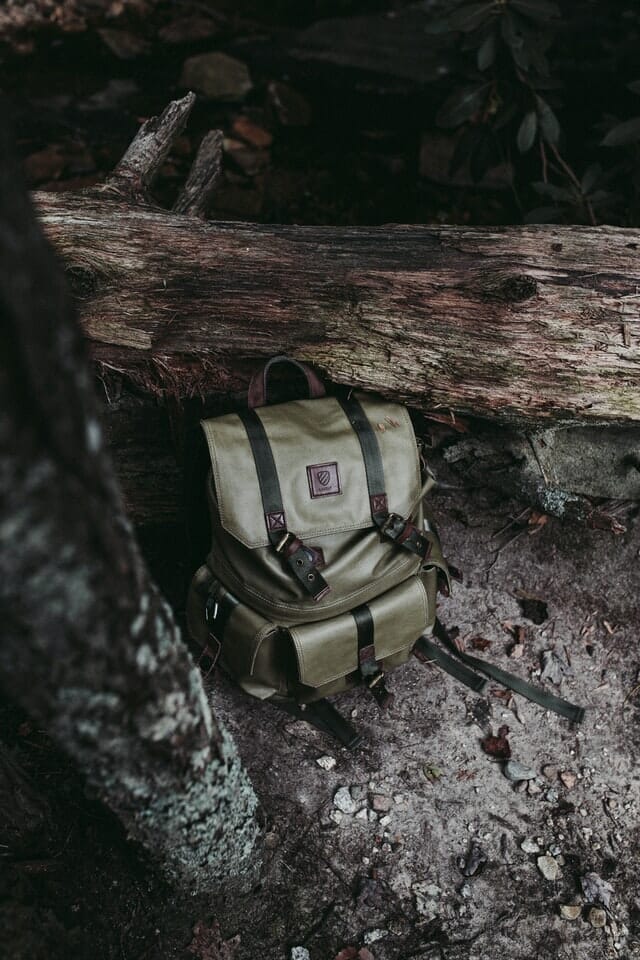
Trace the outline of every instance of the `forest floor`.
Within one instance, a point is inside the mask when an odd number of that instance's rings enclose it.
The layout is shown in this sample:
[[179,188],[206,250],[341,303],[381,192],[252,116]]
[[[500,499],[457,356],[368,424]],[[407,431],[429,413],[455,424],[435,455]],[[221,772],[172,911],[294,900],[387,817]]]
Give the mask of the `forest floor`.
[[[259,884],[248,896],[233,893],[183,902],[164,886],[42,732],[9,705],[0,706],[0,737],[49,804],[40,826],[21,848],[0,853],[0,955],[15,960],[404,960],[415,958],[450,960],[591,960],[640,958],[640,657],[638,653],[640,524],[617,536],[548,518],[534,524],[515,520],[525,507],[487,493],[463,489],[439,492],[432,501],[446,553],[465,575],[441,613],[469,649],[524,677],[540,680],[543,654],[555,679],[544,686],[588,708],[579,728],[489,684],[485,696],[474,695],[441,672],[413,660],[391,676],[395,705],[383,714],[362,690],[340,697],[339,706],[366,735],[363,748],[349,753],[303,723],[247,697],[220,676],[209,687],[214,710],[232,732],[259,797],[264,828],[264,863]],[[513,223],[522,213],[506,184],[451,184],[447,169],[454,142],[428,125],[443,91],[407,75],[406,57],[385,58],[384,77],[362,64],[362,35],[386,38],[403,18],[362,26],[356,44],[338,49],[339,27],[304,37],[307,22],[274,31],[255,13],[260,4],[220,4],[226,13],[210,18],[206,4],[184,4],[184,17],[169,3],[136,48],[136,26],[43,39],[3,62],[3,89],[14,102],[19,145],[31,187],[74,190],[100,182],[118,161],[140,123],[186,90],[180,79],[187,57],[219,48],[249,64],[253,89],[231,103],[201,97],[189,127],[163,169],[157,198],[169,203],[188,169],[203,131],[217,125],[225,131],[225,173],[209,214],[217,218],[307,223]],[[504,762],[483,752],[480,740],[506,726],[512,753],[533,778],[514,783],[504,775]],[[160,565],[155,542],[152,559],[163,590],[176,597],[174,565],[186,563],[166,548]],[[289,51],[303,42],[325,44],[323,57],[292,56]],[[244,20],[234,7],[252,8]]]
[[[338,706],[365,735],[365,746],[350,753],[307,725],[247,697],[218,675],[209,688],[214,709],[234,736],[261,803],[265,844],[262,877],[250,895],[231,894],[186,903],[175,900],[123,840],[118,827],[94,801],[82,799],[77,779],[39,731],[12,715],[4,717],[4,735],[39,785],[50,784],[56,798],[52,819],[27,855],[7,865],[0,888],[0,943],[11,960],[182,958],[188,960],[351,960],[401,960],[405,958],[587,960],[640,958],[640,889],[636,872],[640,856],[640,660],[637,649],[640,602],[636,573],[640,551],[640,524],[621,535],[575,527],[553,520],[524,527],[511,523],[522,507],[486,498],[481,492],[447,491],[434,497],[434,511],[449,558],[464,570],[464,580],[441,608],[448,625],[456,625],[467,648],[487,646],[480,655],[526,678],[539,679],[543,652],[555,651],[558,685],[546,679],[543,686],[587,707],[585,723],[577,727],[489,683],[485,696],[474,695],[437,669],[412,661],[389,678],[395,705],[385,713],[361,690],[340,697]],[[480,741],[506,725],[513,758],[526,767],[531,780],[514,782],[505,777],[504,762],[484,752]]]

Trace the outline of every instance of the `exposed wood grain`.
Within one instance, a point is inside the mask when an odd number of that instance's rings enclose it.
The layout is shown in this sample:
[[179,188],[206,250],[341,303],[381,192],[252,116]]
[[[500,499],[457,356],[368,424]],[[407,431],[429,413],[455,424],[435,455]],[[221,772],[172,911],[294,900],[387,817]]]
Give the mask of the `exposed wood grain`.
[[445,409],[508,421],[629,422],[640,420],[640,231],[631,229],[542,226],[483,228],[400,226],[381,228],[336,228],[207,223],[147,206],[135,206],[90,195],[41,193],[36,196],[42,224],[65,261],[95,359],[149,390],[179,396],[220,394],[244,388],[257,362],[281,351],[315,364],[332,381],[375,390],[423,409]]

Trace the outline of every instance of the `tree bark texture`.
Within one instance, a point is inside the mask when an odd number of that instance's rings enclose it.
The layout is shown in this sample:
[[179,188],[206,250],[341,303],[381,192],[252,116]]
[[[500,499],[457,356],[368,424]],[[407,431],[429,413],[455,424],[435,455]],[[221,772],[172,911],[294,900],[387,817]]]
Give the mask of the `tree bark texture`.
[[118,199],[108,188],[103,194],[36,194],[41,223],[65,262],[94,359],[104,368],[116,370],[147,391],[180,398],[244,390],[256,364],[281,351],[313,364],[331,381],[374,390],[423,410],[470,414],[520,425],[560,423],[630,423],[640,421],[640,230],[545,226],[490,228],[397,226],[374,228],[333,228],[213,223]]
[[130,835],[147,849],[171,879],[188,891],[206,892],[230,875],[254,872],[256,798],[228,734],[215,722],[198,672],[183,643],[170,610],[149,577],[136,546],[105,447],[83,343],[61,273],[40,231],[8,149],[5,123],[0,128],[0,552],[0,614],[4,631],[0,654],[0,681],[6,692],[39,721],[76,760],[94,788],[123,821]]

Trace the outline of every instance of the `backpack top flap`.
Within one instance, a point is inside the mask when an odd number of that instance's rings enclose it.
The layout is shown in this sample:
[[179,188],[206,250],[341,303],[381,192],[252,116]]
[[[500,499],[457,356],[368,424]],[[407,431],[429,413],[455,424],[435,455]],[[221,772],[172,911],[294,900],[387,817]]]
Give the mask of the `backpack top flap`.
[[[326,397],[262,407],[257,412],[266,432],[277,472],[288,529],[302,539],[367,528],[372,525],[365,468],[359,439],[337,399]],[[221,524],[227,532],[250,549],[269,545],[259,483],[252,452],[244,424],[236,413],[202,421],[210,455]],[[418,452],[412,425],[407,411],[403,406],[364,396],[358,396],[363,408],[377,436],[383,463],[389,510],[407,517],[420,496],[420,473]]]

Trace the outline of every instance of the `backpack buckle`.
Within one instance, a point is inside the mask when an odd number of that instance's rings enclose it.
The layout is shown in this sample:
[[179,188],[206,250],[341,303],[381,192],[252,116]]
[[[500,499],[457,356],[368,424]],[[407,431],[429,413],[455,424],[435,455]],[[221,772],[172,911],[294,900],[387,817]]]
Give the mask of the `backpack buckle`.
[[282,554],[286,548],[291,545],[296,538],[295,534],[287,530],[279,542],[275,547],[275,549],[278,554]]
[[203,680],[208,678],[216,666],[222,649],[222,645],[218,639],[209,631],[209,641],[214,641],[217,645],[217,650],[213,651],[208,641],[202,650],[197,660],[196,664],[203,674]]

